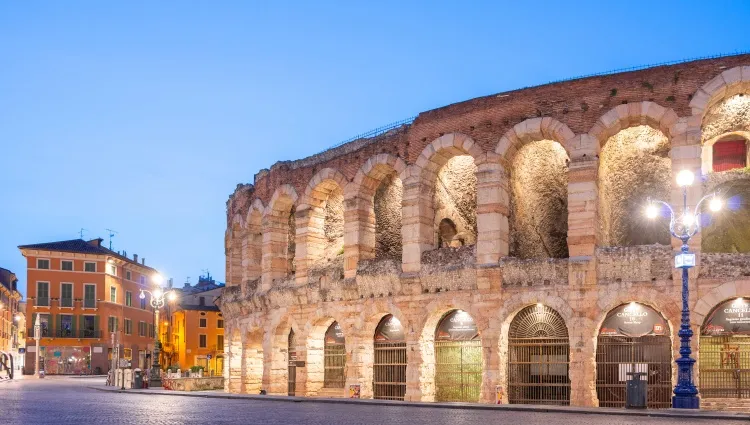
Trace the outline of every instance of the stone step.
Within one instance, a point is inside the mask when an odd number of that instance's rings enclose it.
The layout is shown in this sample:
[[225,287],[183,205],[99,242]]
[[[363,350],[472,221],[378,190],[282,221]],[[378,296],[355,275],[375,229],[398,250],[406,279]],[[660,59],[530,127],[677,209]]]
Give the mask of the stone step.
[[727,411],[738,412],[750,412],[750,399],[724,398],[717,398],[705,399],[701,399],[701,408],[705,410]]

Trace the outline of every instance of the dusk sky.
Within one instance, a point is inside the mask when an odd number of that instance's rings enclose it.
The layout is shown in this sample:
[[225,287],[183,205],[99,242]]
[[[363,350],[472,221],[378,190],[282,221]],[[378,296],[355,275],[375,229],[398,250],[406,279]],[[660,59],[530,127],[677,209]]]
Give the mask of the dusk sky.
[[17,273],[25,295],[25,263],[17,245],[78,238],[81,227],[85,238],[108,237],[107,228],[117,230],[111,247],[137,254],[180,286],[189,275],[194,283],[204,268],[224,282],[225,202],[238,183],[251,183],[256,172],[280,160],[303,158],[360,133],[444,105],[494,93],[580,75],[680,59],[750,50],[750,2],[576,2],[530,2],[361,2],[281,2],[33,2],[0,0],[0,258],[0,265]]

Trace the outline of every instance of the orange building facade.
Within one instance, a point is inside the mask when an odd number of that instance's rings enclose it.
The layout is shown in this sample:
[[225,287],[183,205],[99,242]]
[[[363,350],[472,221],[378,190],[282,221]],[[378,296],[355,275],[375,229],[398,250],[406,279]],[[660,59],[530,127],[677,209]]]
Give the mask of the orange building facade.
[[139,299],[140,290],[153,288],[152,277],[158,274],[157,270],[145,265],[145,259],[139,264],[137,254],[132,259],[103,247],[101,238],[89,241],[74,240],[18,246],[27,261],[27,346],[24,373],[34,373],[36,348],[34,337],[34,327],[38,315],[41,323],[40,368],[47,374],[104,374],[111,368],[113,356],[129,360],[132,367],[149,368],[154,334],[154,314],[148,299]]
[[[7,269],[0,267],[0,353],[4,353],[8,357],[12,357],[14,369],[19,363],[19,348],[23,348],[18,338],[19,334],[18,330],[19,322],[22,317],[18,314],[21,303],[21,295],[17,288],[18,279],[14,273]],[[8,360],[7,367],[11,367],[10,360]]]

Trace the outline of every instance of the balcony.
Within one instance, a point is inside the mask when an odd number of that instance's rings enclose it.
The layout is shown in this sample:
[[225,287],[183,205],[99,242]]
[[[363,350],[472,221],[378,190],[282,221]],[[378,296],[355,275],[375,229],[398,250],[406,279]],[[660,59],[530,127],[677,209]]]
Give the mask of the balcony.
[[83,301],[83,307],[86,308],[95,308],[96,306],[96,301],[95,299],[85,298]]
[[60,307],[73,307],[73,298],[60,298]]
[[40,306],[49,307],[50,305],[50,301],[49,297],[37,297],[35,300],[35,306]]
[[[101,338],[101,331],[99,330],[86,329],[72,330],[62,330],[64,329],[51,330],[42,328],[41,337],[46,338],[54,337],[55,338],[76,338],[80,339],[91,338]],[[34,335],[34,329],[32,327],[28,329],[28,334],[32,339]]]

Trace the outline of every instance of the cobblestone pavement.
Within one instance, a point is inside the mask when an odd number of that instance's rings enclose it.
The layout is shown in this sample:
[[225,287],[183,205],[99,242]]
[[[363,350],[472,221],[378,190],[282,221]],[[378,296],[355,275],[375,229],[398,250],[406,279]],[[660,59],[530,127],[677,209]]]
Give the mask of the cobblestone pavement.
[[46,378],[42,381],[29,379],[12,382],[0,383],[0,424],[16,425],[39,424],[208,424],[307,424],[314,425],[395,424],[423,425],[514,424],[532,425],[605,424],[609,425],[644,424],[720,424],[725,425],[748,424],[744,421],[696,419],[692,420],[681,419],[530,412],[495,411],[311,403],[295,403],[266,401],[196,398],[161,395],[106,393],[85,387],[99,384],[99,379]]

